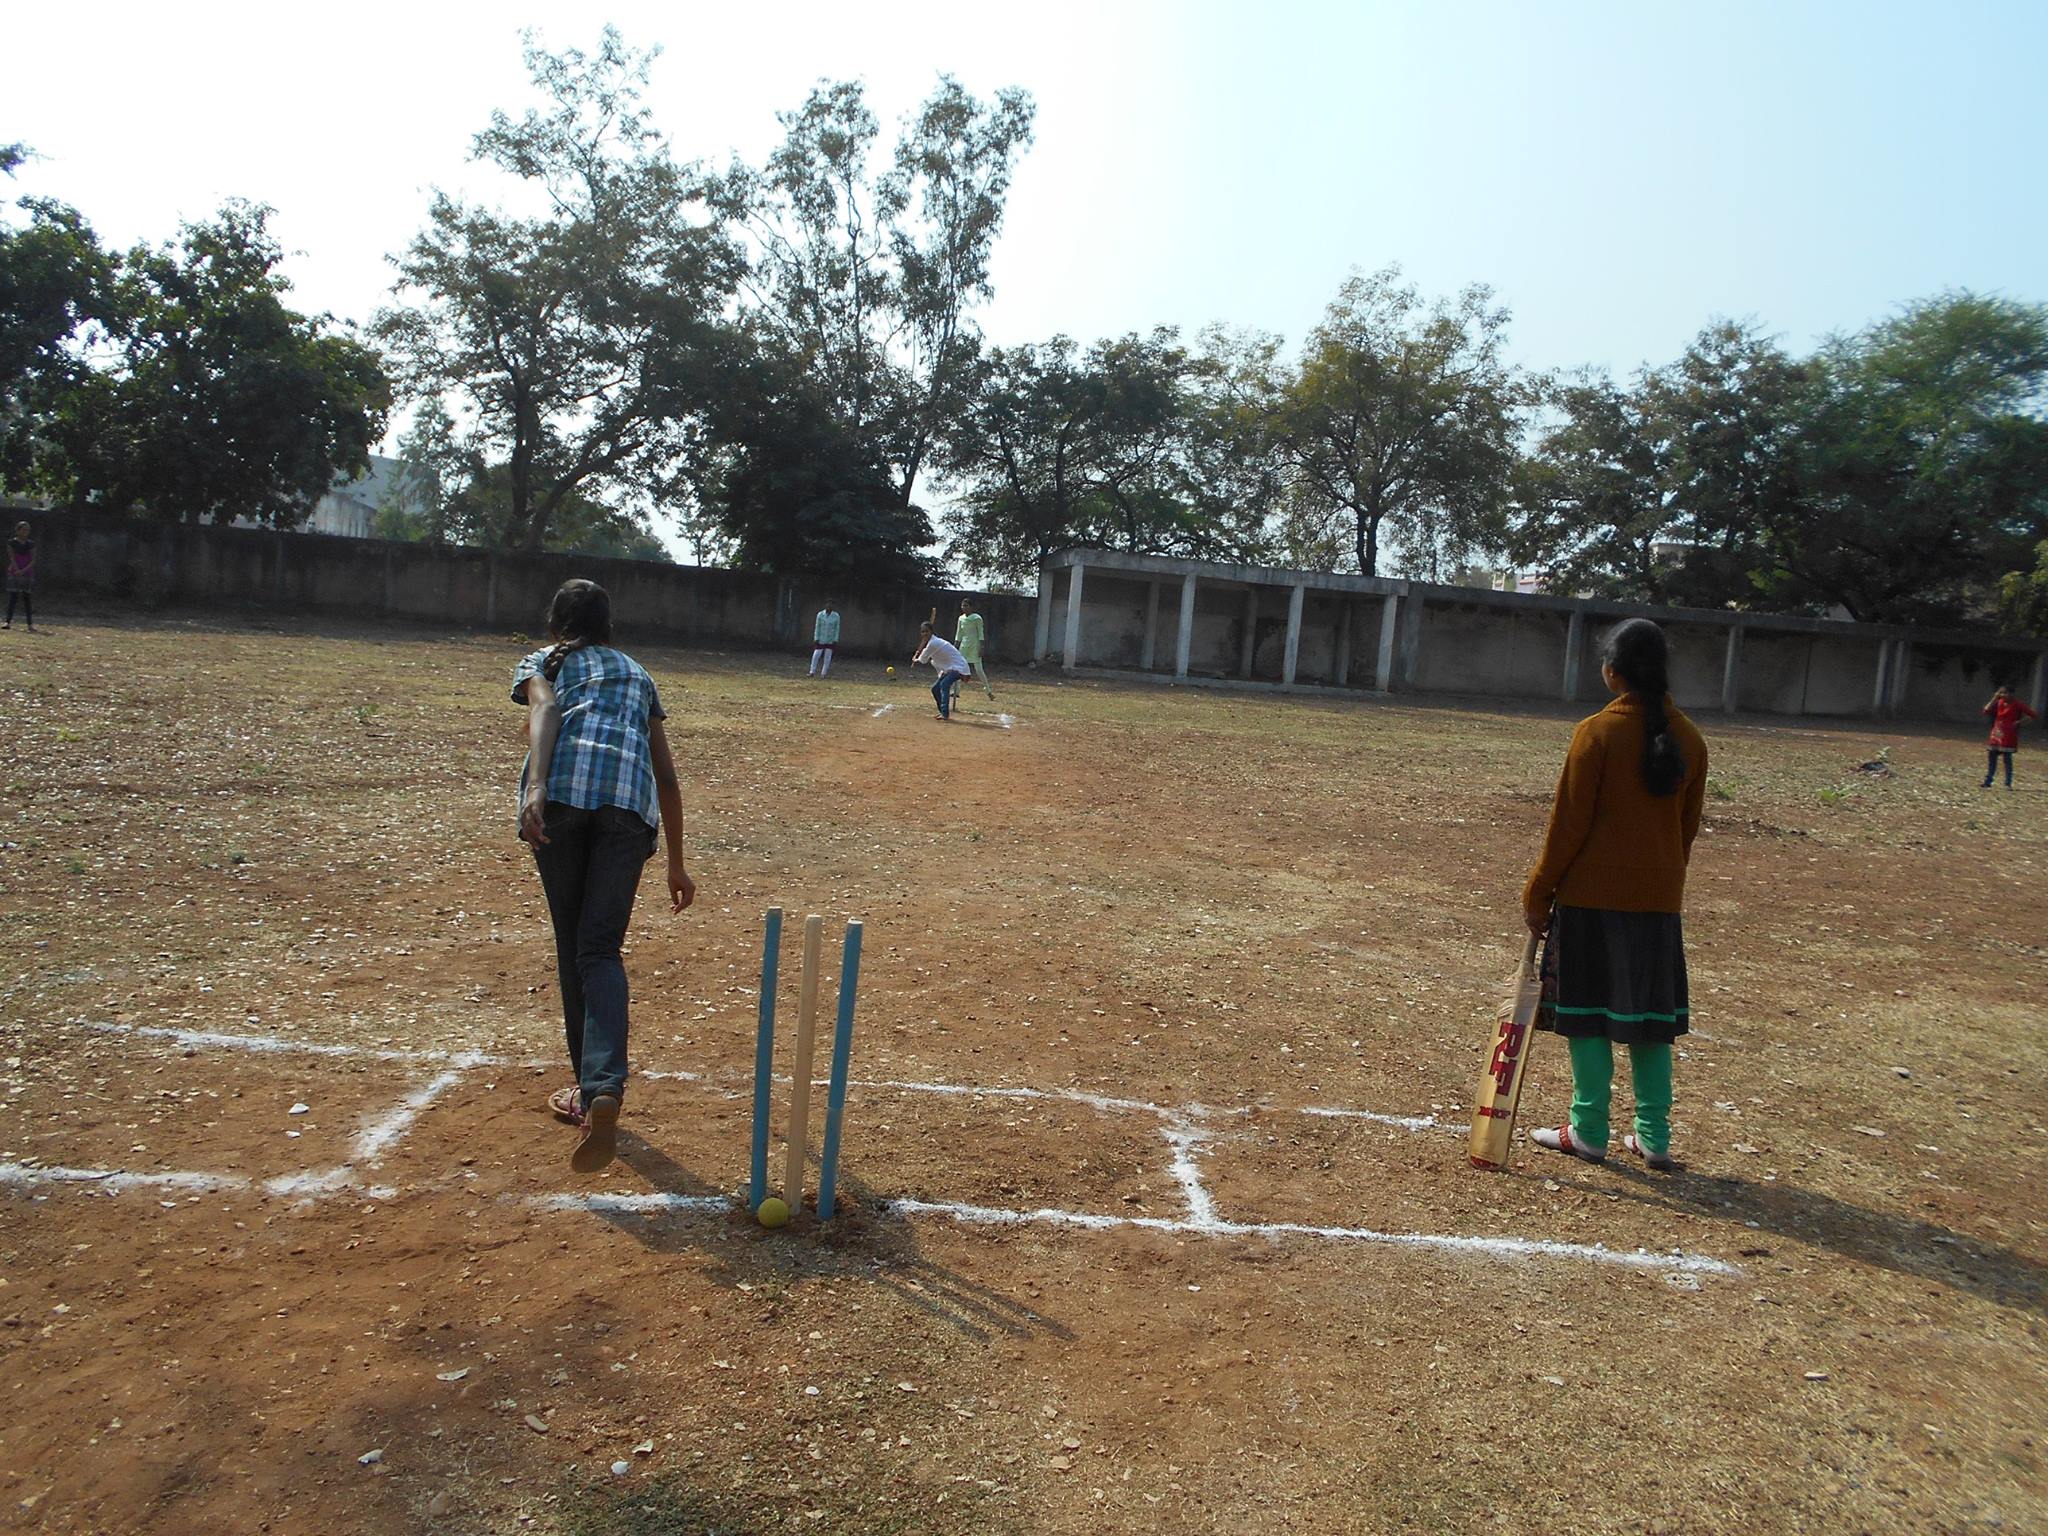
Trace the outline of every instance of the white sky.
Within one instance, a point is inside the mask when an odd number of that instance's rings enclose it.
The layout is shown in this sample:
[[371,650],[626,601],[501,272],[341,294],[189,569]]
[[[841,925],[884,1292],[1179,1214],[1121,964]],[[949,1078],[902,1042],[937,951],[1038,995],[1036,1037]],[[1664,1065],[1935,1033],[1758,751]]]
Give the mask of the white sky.
[[386,299],[386,261],[421,224],[430,188],[485,189],[465,150],[492,108],[527,104],[518,32],[534,25],[551,46],[591,46],[607,17],[637,46],[660,45],[652,105],[681,158],[759,157],[777,137],[774,112],[795,106],[820,76],[864,78],[877,116],[893,125],[949,70],[980,96],[1019,83],[1038,98],[1038,138],[1016,181],[984,328],[1001,343],[1223,320],[1301,337],[1349,269],[1400,260],[1428,292],[1489,281],[1514,311],[1513,354],[1536,367],[1594,362],[1622,370],[1672,357],[1712,315],[1755,316],[1794,347],[1949,286],[2048,299],[2048,216],[2041,193],[2048,5],[1841,3],[1221,3],[847,4],[485,5],[418,0],[409,5],[15,5],[0,32],[0,141],[25,140],[42,153],[11,189],[73,202],[111,243],[161,239],[235,195],[273,204],[299,304],[362,322]]

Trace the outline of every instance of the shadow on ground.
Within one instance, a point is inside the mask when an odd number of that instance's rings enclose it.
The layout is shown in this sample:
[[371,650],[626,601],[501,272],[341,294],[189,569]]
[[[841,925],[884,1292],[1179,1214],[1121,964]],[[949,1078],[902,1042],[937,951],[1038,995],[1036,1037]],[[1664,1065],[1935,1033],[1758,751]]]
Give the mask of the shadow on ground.
[[1938,1283],[1998,1305],[2048,1316],[2048,1265],[1933,1222],[1874,1210],[1783,1181],[1766,1183],[1689,1171],[1657,1173],[1610,1161],[1603,1170],[1624,1180],[1625,1189],[1570,1176],[1546,1164],[1540,1174],[1574,1188],[1624,1198],[1653,1207],[1743,1222],[1754,1229],[1917,1279]]
[[[594,1214],[657,1254],[694,1252],[714,1260],[713,1282],[727,1285],[771,1279],[783,1285],[856,1276],[971,1339],[1047,1337],[1071,1341],[1073,1330],[1013,1299],[940,1264],[922,1252],[912,1222],[890,1212],[886,1199],[858,1180],[841,1179],[835,1219],[821,1224],[810,1205],[777,1232],[761,1229],[734,1204],[728,1214],[712,1210],[647,1211],[599,1208]],[[621,1130],[618,1156],[656,1193],[694,1199],[725,1199],[730,1193],[693,1174],[645,1136]],[[743,1230],[751,1239],[736,1248],[729,1242],[707,1245],[703,1236],[714,1227]]]

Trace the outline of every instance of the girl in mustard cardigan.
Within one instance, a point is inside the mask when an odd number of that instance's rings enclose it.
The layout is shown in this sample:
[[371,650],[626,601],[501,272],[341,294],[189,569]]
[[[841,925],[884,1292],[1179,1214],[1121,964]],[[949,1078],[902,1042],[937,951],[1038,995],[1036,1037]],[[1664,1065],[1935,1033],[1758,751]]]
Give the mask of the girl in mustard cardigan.
[[1673,1040],[1688,1030],[1688,990],[1680,912],[1689,854],[1701,822],[1707,761],[1704,739],[1668,696],[1668,650],[1663,630],[1645,618],[1618,624],[1604,642],[1602,675],[1615,700],[1576,727],[1557,790],[1541,855],[1522,892],[1525,921],[1544,943],[1544,1001],[1536,1025],[1567,1038],[1574,1091],[1568,1125],[1530,1133],[1541,1146],[1597,1162],[1607,1157],[1614,1043],[1628,1045],[1635,1100],[1634,1129],[1622,1144],[1654,1169],[1670,1169]]

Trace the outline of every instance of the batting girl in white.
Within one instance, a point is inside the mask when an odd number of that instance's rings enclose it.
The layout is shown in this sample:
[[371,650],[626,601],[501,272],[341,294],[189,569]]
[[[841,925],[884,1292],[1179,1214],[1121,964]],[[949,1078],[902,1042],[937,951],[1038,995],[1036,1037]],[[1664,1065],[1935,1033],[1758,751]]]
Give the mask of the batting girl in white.
[[606,591],[588,580],[571,580],[554,595],[546,622],[554,645],[525,657],[515,671],[511,698],[529,709],[529,757],[521,776],[520,837],[531,844],[552,919],[568,1056],[577,1082],[549,1097],[557,1116],[583,1129],[570,1163],[577,1172],[593,1172],[611,1163],[627,1073],[628,987],[620,952],[644,866],[655,849],[657,824],[667,837],[667,885],[675,912],[690,906],[696,892],[680,847],[680,785],[663,725],[665,714],[651,678],[639,664],[611,646],[611,608]]

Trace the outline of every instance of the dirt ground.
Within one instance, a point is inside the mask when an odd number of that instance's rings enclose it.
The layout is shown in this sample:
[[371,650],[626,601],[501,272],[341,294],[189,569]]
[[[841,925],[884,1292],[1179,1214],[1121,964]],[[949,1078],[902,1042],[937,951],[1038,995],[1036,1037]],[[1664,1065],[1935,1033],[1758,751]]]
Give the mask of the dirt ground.
[[[853,659],[820,684],[793,658],[639,649],[664,691],[684,775],[696,909],[671,916],[652,863],[631,942],[635,1069],[621,1163],[583,1179],[541,1101],[566,1076],[540,890],[511,821],[523,718],[505,694],[524,637],[103,611],[0,637],[6,796],[1,803],[0,1528],[61,1532],[1476,1532],[2046,1530],[2048,1055],[2048,753],[2022,751],[2016,792],[1978,789],[1980,733],[1816,728],[1706,716],[1713,786],[1687,908],[1696,1028],[1678,1063],[1677,1174],[1579,1164],[1524,1146],[1503,1175],[1466,1168],[1465,1115],[1570,716],[1490,705],[1318,702],[1010,677],[941,726],[922,687]],[[767,1233],[722,1199],[743,1187],[763,910],[786,907],[779,1069],[791,1065],[800,915],[828,918],[827,1006],[845,919],[867,925],[839,1220]],[[1561,1050],[1539,1038],[1522,1123],[1554,1123],[1567,1097]]]

